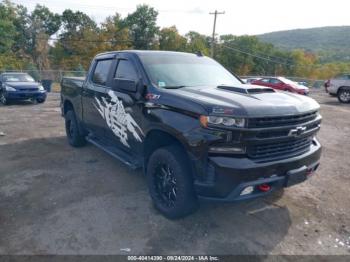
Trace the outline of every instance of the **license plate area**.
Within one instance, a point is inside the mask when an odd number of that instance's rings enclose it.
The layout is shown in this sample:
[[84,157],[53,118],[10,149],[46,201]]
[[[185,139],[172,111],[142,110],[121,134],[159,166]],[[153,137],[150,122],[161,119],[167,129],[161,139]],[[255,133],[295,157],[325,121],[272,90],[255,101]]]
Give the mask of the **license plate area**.
[[302,166],[304,167],[294,170],[290,170],[292,171],[287,172],[287,181],[286,186],[288,187],[304,182],[306,179],[307,181],[307,168],[306,166]]

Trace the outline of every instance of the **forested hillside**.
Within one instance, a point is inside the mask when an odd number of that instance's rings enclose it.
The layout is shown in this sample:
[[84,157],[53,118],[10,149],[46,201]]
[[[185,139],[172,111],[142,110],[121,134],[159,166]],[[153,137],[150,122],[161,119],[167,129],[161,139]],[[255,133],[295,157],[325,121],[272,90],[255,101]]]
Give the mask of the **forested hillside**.
[[301,49],[318,54],[320,58],[321,62],[339,61],[350,61],[350,26],[338,26],[336,27],[327,27],[304,29],[298,29],[285,31],[281,31],[263,34],[258,36],[259,39],[272,44],[279,48],[286,50]]

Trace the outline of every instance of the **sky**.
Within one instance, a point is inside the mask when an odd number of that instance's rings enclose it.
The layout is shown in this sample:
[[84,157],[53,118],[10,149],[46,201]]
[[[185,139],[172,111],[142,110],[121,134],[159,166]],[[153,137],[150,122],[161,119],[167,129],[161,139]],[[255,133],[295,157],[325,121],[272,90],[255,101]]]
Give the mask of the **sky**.
[[226,34],[243,35],[253,35],[276,31],[303,28],[307,28],[327,26],[333,26],[350,25],[350,18],[349,13],[350,5],[350,1],[346,0],[242,0],[214,0],[210,1],[204,0],[133,0],[82,0],[78,1],[74,0],[12,0],[13,2],[21,4],[32,10],[37,3],[49,7],[53,12],[61,13],[66,9],[79,10],[91,16],[96,22],[102,22],[106,17],[118,12],[124,17],[133,12],[139,4],[147,4],[155,8],[159,12],[158,19],[158,26],[165,27],[175,25],[181,34],[185,34],[189,31],[196,31],[203,34],[211,35],[213,26],[213,15],[208,14],[216,10],[225,12],[225,14],[218,16],[217,21],[216,33],[220,35]]

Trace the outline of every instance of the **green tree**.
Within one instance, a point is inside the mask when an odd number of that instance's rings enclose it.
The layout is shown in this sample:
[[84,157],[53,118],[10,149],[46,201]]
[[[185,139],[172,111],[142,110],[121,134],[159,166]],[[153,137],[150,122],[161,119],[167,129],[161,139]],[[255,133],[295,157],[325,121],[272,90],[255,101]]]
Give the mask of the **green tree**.
[[101,24],[101,40],[104,41],[102,46],[100,46],[100,49],[109,50],[122,50],[132,48],[132,42],[129,38],[129,28],[125,27],[124,22],[119,13],[117,13],[113,16],[107,17],[105,21]]
[[14,43],[14,39],[16,34],[16,29],[14,24],[13,23],[13,11],[9,3],[4,2],[6,4],[0,3],[0,53],[4,53],[10,51]]
[[49,46],[48,42],[50,36],[54,34],[59,30],[61,23],[60,15],[54,13],[50,11],[47,7],[41,5],[37,5],[29,17],[29,23],[26,28],[28,37],[27,46],[28,51],[31,55],[34,62],[40,70],[50,69],[50,63],[48,55],[49,53]]
[[36,5],[36,6],[31,15],[32,24],[36,26],[32,29],[37,30],[38,30],[37,33],[44,33],[49,36],[50,36],[56,33],[59,29],[61,25],[61,18],[59,14],[56,14],[50,11],[47,7],[40,5]]
[[159,31],[159,27],[157,25],[157,20],[158,12],[153,8],[147,5],[138,5],[136,11],[128,15],[125,20],[125,24],[129,29],[130,36],[133,42],[134,49],[157,49],[157,35]]
[[54,63],[58,68],[70,70],[75,68],[81,63],[86,69],[90,62],[92,53],[96,52],[100,35],[100,30],[97,26],[94,20],[84,13],[79,11],[75,12],[69,9],[67,9],[62,13],[61,20],[62,25],[59,39],[51,50],[52,59]]
[[179,34],[178,29],[174,26],[170,27],[160,29],[159,38],[159,49],[163,50],[178,51],[185,51],[186,49],[187,39]]
[[193,31],[189,31],[185,36],[187,38],[187,42],[186,51],[194,53],[199,51],[203,53],[205,55],[209,55],[210,45],[210,38],[206,36]]
[[94,20],[89,17],[89,16],[82,12],[78,11],[75,12],[69,9],[66,9],[62,14],[61,19],[62,25],[62,29],[61,38],[65,38],[74,37],[74,35],[76,35],[80,36],[82,31],[86,29],[95,30],[97,29],[97,26]]

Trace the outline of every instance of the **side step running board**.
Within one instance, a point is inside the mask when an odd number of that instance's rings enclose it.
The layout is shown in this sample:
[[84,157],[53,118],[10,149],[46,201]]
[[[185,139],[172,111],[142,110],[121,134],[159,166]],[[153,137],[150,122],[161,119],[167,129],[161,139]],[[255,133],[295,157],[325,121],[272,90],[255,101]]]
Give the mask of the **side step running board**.
[[115,158],[119,160],[134,170],[142,167],[141,161],[136,161],[138,160],[123,151],[114,147],[113,148],[104,144],[104,143],[96,138],[91,136],[87,136],[86,139],[87,141],[101,149]]

